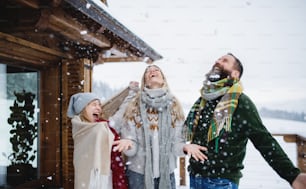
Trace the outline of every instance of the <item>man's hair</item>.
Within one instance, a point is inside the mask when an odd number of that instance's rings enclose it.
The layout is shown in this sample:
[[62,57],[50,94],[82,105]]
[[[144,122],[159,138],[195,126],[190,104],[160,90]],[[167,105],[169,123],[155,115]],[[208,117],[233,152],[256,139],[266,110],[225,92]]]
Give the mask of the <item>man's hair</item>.
[[235,67],[240,73],[239,78],[241,78],[243,73],[243,66],[241,62],[236,56],[231,53],[229,53],[227,54],[231,56],[235,59],[236,65],[235,63]]

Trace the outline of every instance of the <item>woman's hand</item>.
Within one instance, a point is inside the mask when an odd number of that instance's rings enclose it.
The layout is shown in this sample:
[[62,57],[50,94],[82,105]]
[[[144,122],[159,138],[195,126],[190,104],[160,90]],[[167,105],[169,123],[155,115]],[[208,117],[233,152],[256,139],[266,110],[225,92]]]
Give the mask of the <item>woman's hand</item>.
[[203,161],[208,159],[207,156],[202,153],[202,151],[207,151],[207,148],[206,147],[195,144],[187,144],[183,147],[183,151],[190,157],[192,157],[197,161]]
[[133,144],[131,140],[127,139],[119,139],[121,140],[117,140],[113,142],[114,149],[112,150],[114,151],[118,151],[120,152],[131,149],[132,145]]
[[139,90],[139,82],[135,81],[130,81],[129,86],[130,89],[136,92]]

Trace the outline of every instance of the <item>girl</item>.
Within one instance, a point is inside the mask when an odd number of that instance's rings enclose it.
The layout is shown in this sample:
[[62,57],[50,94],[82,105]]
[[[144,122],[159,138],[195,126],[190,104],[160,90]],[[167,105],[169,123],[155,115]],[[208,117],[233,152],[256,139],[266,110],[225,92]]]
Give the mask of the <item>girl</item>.
[[109,127],[108,121],[104,120],[100,118],[102,112],[101,103],[97,95],[90,93],[78,93],[71,96],[68,108],[67,116],[71,118],[72,126],[72,131],[74,143],[74,154],[73,161],[75,172],[75,189],[87,188],[94,189],[128,189],[128,184],[125,175],[124,164],[121,155],[121,151],[125,150],[131,147],[131,140],[120,140],[119,136],[115,130]]

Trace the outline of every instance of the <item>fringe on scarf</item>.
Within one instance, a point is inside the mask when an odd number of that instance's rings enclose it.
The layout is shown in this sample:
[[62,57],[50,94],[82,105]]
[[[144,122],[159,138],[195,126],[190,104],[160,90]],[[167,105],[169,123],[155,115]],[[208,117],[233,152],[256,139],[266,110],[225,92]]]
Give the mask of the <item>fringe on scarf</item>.
[[185,126],[184,131],[184,135],[187,139],[187,141],[192,141],[194,133],[194,131],[198,124],[200,117],[201,112],[205,104],[205,101],[200,97],[194,104],[189,112],[184,124]]
[[92,169],[90,175],[90,179],[88,189],[101,189],[103,188],[108,189],[112,189],[112,177],[109,175],[103,175],[101,174],[99,169],[95,168],[96,169]]
[[[186,130],[186,136],[189,141],[193,139],[194,132],[199,123],[202,112],[207,100],[212,100],[218,97],[222,96],[221,101],[217,105],[214,111],[214,115],[209,128],[207,138],[208,142],[212,141],[212,140],[216,139],[216,149],[218,149],[218,139],[223,131],[231,132],[231,126],[232,116],[238,104],[238,99],[243,89],[241,83],[237,80],[232,81],[228,79],[224,79],[217,82],[212,83],[206,86],[201,89],[201,96],[195,103],[192,107],[189,113],[185,122]],[[227,84],[232,82],[232,86],[230,88]]]
[[222,119],[220,123],[217,123],[217,125],[216,125],[216,121],[212,122],[212,123],[209,129],[208,134],[208,141],[210,141],[219,136],[222,129],[223,129],[227,132],[231,132],[231,119],[230,117],[226,117]]

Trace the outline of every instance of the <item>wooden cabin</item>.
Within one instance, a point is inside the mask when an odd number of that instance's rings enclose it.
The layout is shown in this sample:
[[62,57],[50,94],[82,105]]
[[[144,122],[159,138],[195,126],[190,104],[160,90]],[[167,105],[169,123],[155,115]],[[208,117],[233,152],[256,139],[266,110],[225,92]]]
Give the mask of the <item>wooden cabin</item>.
[[[38,117],[38,133],[37,176],[34,180],[14,186],[14,188],[58,188],[73,189],[73,183],[74,173],[72,161],[73,143],[71,135],[71,124],[66,115],[67,105],[71,95],[78,92],[89,92],[92,88],[92,70],[95,63],[124,62],[132,61],[137,62],[150,63],[163,57],[109,13],[106,0],[99,1],[95,0],[2,0],[0,4],[0,63],[4,74],[32,73],[36,73],[38,91],[37,96],[39,110]],[[21,82],[10,81],[12,86]],[[5,89],[7,83],[3,83]]]

